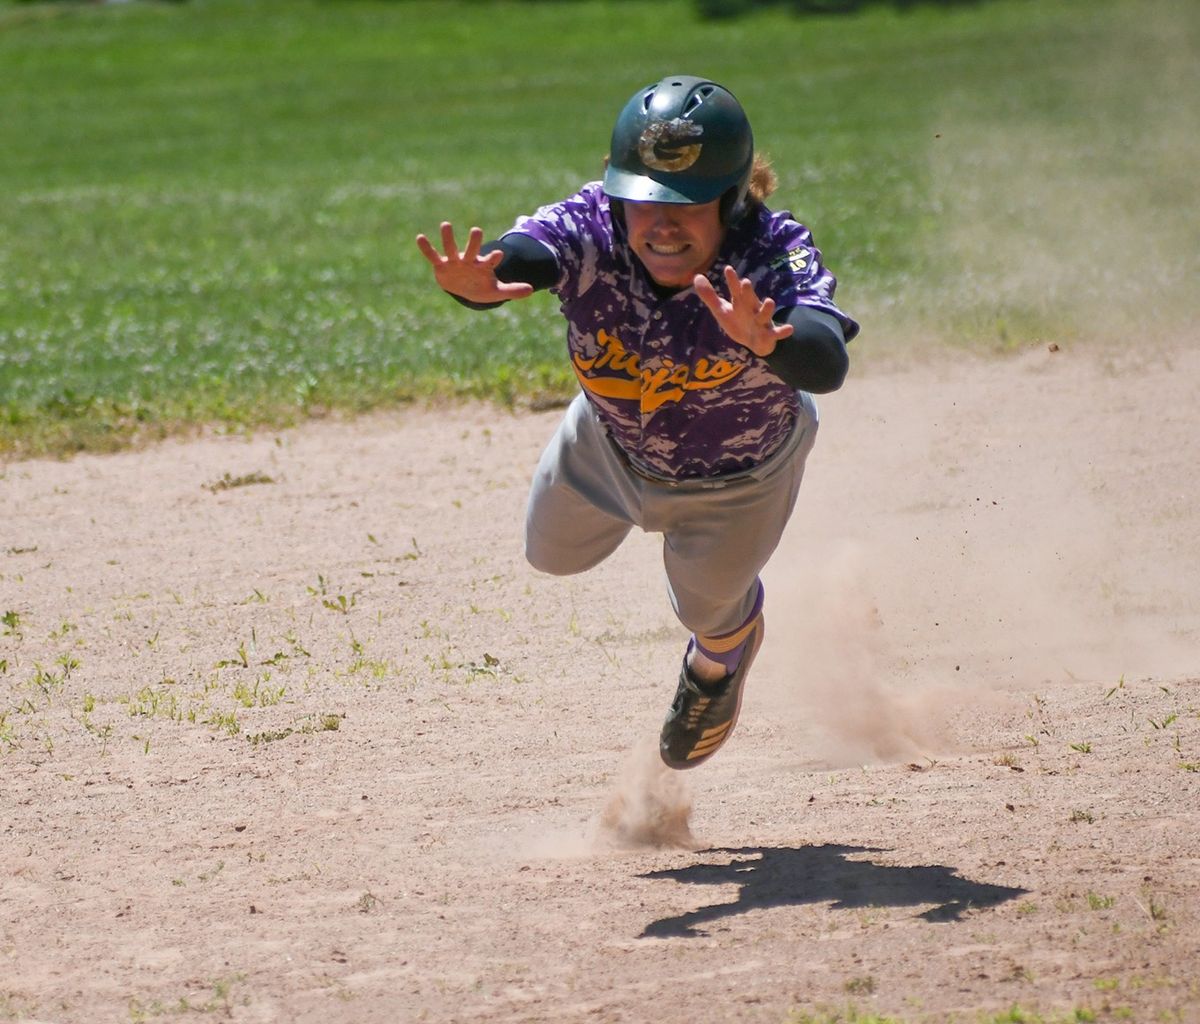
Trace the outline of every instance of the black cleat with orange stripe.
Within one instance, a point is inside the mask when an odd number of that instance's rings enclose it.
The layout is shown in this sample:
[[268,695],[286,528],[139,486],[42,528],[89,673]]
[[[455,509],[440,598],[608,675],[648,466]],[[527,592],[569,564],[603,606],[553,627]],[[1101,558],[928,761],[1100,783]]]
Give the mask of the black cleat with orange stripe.
[[687,769],[698,765],[714,754],[732,733],[740,711],[744,684],[755,656],[762,642],[764,630],[763,618],[761,613],[753,625],[744,653],[735,671],[717,683],[707,684],[696,680],[688,670],[686,656],[680,674],[678,687],[672,707],[664,723],[660,737],[660,754],[665,764],[672,769]]

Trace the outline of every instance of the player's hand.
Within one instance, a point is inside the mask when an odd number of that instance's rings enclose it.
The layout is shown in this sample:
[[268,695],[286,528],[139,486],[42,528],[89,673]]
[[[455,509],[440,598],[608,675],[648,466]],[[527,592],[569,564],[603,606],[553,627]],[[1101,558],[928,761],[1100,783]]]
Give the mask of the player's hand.
[[494,271],[503,259],[503,252],[496,250],[484,256],[480,255],[484,232],[478,227],[470,228],[466,249],[459,252],[452,225],[444,221],[440,227],[443,252],[439,252],[426,235],[420,233],[416,238],[416,244],[433,269],[436,281],[443,290],[472,302],[486,303],[525,298],[534,292],[533,286],[527,283],[507,283],[499,281]]
[[724,270],[725,281],[729,291],[729,300],[724,299],[704,275],[696,275],[693,282],[696,293],[728,336],[757,355],[765,357],[773,352],[778,342],[790,336],[795,328],[790,324],[777,324],[772,320],[777,304],[769,297],[760,301],[749,279],[739,279],[735,270],[727,265]]

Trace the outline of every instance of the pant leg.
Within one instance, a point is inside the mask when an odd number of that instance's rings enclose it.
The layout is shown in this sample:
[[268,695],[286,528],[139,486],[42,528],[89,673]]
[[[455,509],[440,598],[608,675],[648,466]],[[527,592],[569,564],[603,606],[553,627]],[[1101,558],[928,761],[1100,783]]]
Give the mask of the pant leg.
[[554,575],[568,575],[589,570],[613,553],[640,519],[640,489],[617,455],[582,393],[570,405],[561,424],[542,455],[534,475],[526,511],[525,554],[532,567]]
[[760,477],[753,477],[721,489],[663,495],[664,562],[672,604],[681,622],[691,631],[703,635],[718,635],[738,629],[752,612],[758,595],[758,577],[779,543],[796,502],[808,454],[815,443],[818,423],[815,403],[805,394],[799,421],[780,458],[769,459]]

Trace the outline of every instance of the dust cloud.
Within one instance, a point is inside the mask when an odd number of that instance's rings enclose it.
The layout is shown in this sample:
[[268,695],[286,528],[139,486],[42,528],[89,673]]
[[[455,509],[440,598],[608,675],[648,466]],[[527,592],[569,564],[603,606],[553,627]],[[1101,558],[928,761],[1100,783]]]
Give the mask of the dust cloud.
[[[566,825],[551,823],[540,817],[528,823],[504,845],[515,859],[568,861],[649,849],[697,850],[703,845],[693,834],[690,826],[693,810],[692,790],[687,773],[670,770],[660,759],[655,735],[639,741],[628,751],[607,792],[600,812],[589,821]],[[496,838],[489,839],[493,852],[497,849]]]
[[[1055,518],[1019,510],[1009,521],[976,527],[968,543],[944,509],[901,517],[877,526],[870,539],[793,544],[783,560],[802,567],[803,587],[774,578],[768,584],[768,617],[776,627],[756,685],[757,714],[768,714],[783,726],[784,740],[805,756],[833,766],[910,761],[965,753],[961,724],[975,714],[998,712],[1012,721],[1011,732],[996,745],[1021,737],[1029,694],[1073,684],[1094,684],[1098,695],[1124,678],[1185,678],[1196,673],[1194,630],[1200,597],[1191,571],[1200,559],[1195,538],[1189,544],[1148,517],[1136,531],[1118,509],[1100,510],[1076,493]],[[884,493],[896,493],[883,478]]]
[[616,784],[600,817],[594,843],[598,849],[663,848],[698,849],[699,845],[689,826],[693,806],[690,787],[684,774],[668,768],[659,755],[656,737],[637,744],[630,753],[618,776]]
[[781,726],[788,744],[803,749],[806,759],[816,759],[831,766],[919,760],[951,748],[951,730],[943,715],[948,687],[926,678],[915,682],[897,670],[896,654],[868,573],[868,555],[864,545],[845,540],[835,546],[823,563],[809,568],[804,594],[771,588],[771,624],[778,623],[754,693],[757,708]]

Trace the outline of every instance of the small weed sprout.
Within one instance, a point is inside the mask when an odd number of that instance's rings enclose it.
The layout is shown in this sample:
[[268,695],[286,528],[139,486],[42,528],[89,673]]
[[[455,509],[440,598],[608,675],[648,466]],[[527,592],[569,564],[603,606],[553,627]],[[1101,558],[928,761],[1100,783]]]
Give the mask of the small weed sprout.
[[197,876],[199,881],[206,882],[217,876],[225,867],[225,863],[223,860],[218,862],[212,870]]
[[418,624],[421,629],[420,639],[438,639],[445,640],[449,638],[448,632],[431,623],[428,619],[423,619]]
[[338,594],[333,600],[326,599],[321,602],[324,607],[342,614],[346,614],[356,605],[357,595],[351,595],[349,599],[343,594]]
[[213,493],[236,488],[254,485],[275,483],[275,479],[260,471],[255,471],[247,474],[235,476],[226,471],[217,481],[202,486]]
[[8,722],[8,712],[0,712],[0,750],[14,750],[19,747],[19,743],[16,737],[15,727]]
[[237,650],[235,658],[227,659],[223,659],[217,662],[214,667],[218,669],[233,667],[249,668],[249,655],[245,641],[241,641]]
[[291,645],[293,651],[293,655],[298,655],[304,657],[311,657],[310,653],[301,643],[293,630],[284,635],[284,640]]
[[120,698],[126,703],[130,717],[140,717],[151,718],[162,717],[180,723],[184,716],[175,692],[170,688],[174,684],[169,680],[164,679],[163,684],[157,688],[145,685],[133,698]]
[[286,686],[273,687],[268,685],[272,676],[268,670],[255,680],[252,687],[247,685],[244,681],[240,681],[235,685],[232,696],[243,708],[266,707],[278,704],[286,691]]
[[214,711],[204,720],[204,724],[211,726],[215,730],[223,731],[230,737],[236,736],[241,731],[241,727],[234,712],[218,712]]
[[1034,732],[1024,737],[1034,748],[1040,747],[1040,736],[1050,738],[1054,736],[1054,729],[1050,717],[1047,704],[1047,699],[1035,694],[1032,699],[1033,703],[1032,709],[1026,713],[1026,717],[1034,721],[1037,727]]
[[470,676],[482,675],[497,676],[497,668],[500,664],[500,659],[484,651],[482,663],[471,662],[464,666],[467,670]]
[[323,607],[346,615],[357,603],[357,593],[352,594],[348,597],[341,593],[334,595],[330,594],[330,585],[328,579],[319,573],[316,587],[310,586],[307,589],[310,594],[320,599]]
[[1152,893],[1146,891],[1146,911],[1151,920],[1159,924],[1165,923],[1167,919],[1167,907],[1165,902],[1157,897]]
[[390,667],[385,661],[368,658],[365,645],[351,632],[350,641],[351,651],[354,656],[347,673],[353,675],[366,672],[376,679],[384,679]]
[[[33,676],[28,680],[27,686],[30,691],[37,690],[45,700],[48,707],[54,695],[61,691],[65,682],[69,675],[70,668],[66,667],[61,675],[46,671],[39,663],[35,663]],[[25,710],[31,713],[35,709],[32,703],[27,698],[18,706],[18,710]],[[79,663],[72,659],[67,663],[72,667],[78,667]]]

